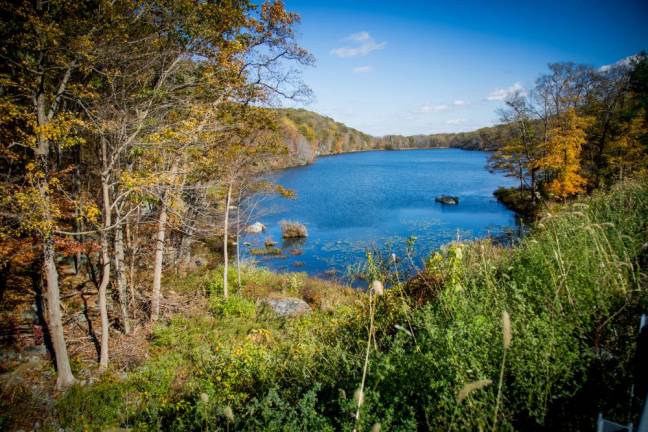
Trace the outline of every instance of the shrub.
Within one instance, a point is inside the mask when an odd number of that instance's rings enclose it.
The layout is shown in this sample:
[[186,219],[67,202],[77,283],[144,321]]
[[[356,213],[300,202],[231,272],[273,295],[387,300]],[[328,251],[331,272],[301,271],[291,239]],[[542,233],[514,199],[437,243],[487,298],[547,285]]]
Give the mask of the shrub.
[[511,210],[517,213],[521,216],[528,219],[532,219],[537,211],[537,206],[532,205],[531,191],[527,189],[520,190],[520,187],[512,187],[508,188],[504,187],[499,187],[493,194],[497,199],[501,203]]
[[256,308],[253,302],[237,295],[231,295],[226,299],[219,296],[212,296],[209,303],[210,311],[215,315],[221,317],[255,318]]
[[285,239],[305,238],[309,235],[307,229],[303,224],[297,222],[284,220],[280,222],[282,233],[282,237]]

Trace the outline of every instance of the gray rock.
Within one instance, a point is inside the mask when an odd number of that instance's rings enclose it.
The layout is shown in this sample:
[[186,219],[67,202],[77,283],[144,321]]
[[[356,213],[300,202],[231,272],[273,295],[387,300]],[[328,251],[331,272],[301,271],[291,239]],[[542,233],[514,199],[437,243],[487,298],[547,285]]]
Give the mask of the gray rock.
[[459,204],[459,198],[455,196],[443,195],[441,195],[435,198],[436,203],[437,202],[446,205],[455,205]]
[[312,311],[311,307],[304,301],[298,298],[285,298],[281,299],[267,299],[263,302],[268,305],[274,312],[283,317],[294,317],[309,313]]
[[19,358],[19,353],[13,350],[5,350],[1,352],[0,353],[0,362],[9,361],[15,360]]
[[31,309],[24,311],[21,315],[21,319],[25,321],[32,322],[37,322],[38,320],[38,316],[35,310]]
[[38,361],[47,356],[48,354],[45,344],[40,344],[42,345],[31,346],[25,349],[22,354],[29,361]]
[[256,222],[246,228],[246,232],[251,233],[260,233],[264,231],[265,231],[266,227],[261,223],[260,222]]

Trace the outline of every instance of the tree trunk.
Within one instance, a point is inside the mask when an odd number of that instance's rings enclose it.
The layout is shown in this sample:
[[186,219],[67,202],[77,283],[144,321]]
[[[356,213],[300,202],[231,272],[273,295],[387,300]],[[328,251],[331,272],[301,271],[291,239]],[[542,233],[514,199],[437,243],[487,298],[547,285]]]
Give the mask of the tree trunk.
[[187,269],[191,261],[191,246],[192,236],[189,234],[184,234],[180,243],[180,249],[179,253],[181,266],[185,269]]
[[185,206],[188,210],[185,219],[185,227],[182,233],[180,242],[178,255],[179,255],[180,266],[185,270],[189,267],[191,260],[191,248],[195,230],[195,219],[197,216],[197,212],[195,208],[195,199],[190,198],[185,202]]
[[[57,374],[56,389],[63,389],[72,385],[76,381],[72,373],[65,340],[60,303],[60,294],[58,276],[55,261],[55,253],[51,229],[53,228],[54,222],[51,214],[48,178],[48,166],[50,151],[49,140],[42,134],[38,135],[38,146],[35,153],[43,175],[37,183],[44,210],[43,218],[48,226],[47,231],[43,233],[43,272],[47,286],[47,297],[48,325],[55,353]],[[35,107],[39,126],[44,126],[49,123],[49,116],[46,111],[46,97],[41,88],[35,99]],[[66,73],[63,83],[63,87],[70,75]]]
[[129,305],[132,309],[135,304],[135,265],[139,249],[140,242],[139,235],[139,228],[141,212],[141,207],[138,206],[136,214],[134,229],[130,229],[130,224],[127,219],[126,230],[126,237],[128,245],[130,262],[129,263],[129,270],[128,274],[129,278]]
[[154,268],[153,277],[153,286],[151,304],[151,320],[155,321],[159,318],[160,308],[161,278],[163,262],[163,257],[167,217],[168,217],[166,204],[162,201],[158,222],[158,229],[156,243]]
[[115,265],[116,279],[122,320],[123,330],[126,335],[131,333],[128,306],[129,303],[128,298],[128,285],[126,276],[123,227],[120,223],[115,229],[114,250],[115,248]]
[[236,260],[237,282],[239,293],[242,287],[241,280],[240,252],[240,231],[241,233],[240,226],[240,197],[237,203],[237,210],[236,233]]
[[106,370],[108,366],[109,334],[109,323],[107,309],[107,290],[110,279],[111,264],[110,261],[109,249],[108,230],[111,225],[111,213],[108,180],[106,176],[102,174],[102,188],[104,221],[100,236],[101,249],[102,275],[101,281],[99,287],[99,307],[101,322],[101,342],[99,370],[102,372]]
[[[84,230],[83,223],[83,219],[81,216],[81,209],[83,208],[83,204],[81,190],[81,181],[80,166],[81,164],[80,147],[77,147],[74,153],[75,168],[73,176],[74,180],[74,187],[77,198],[77,203],[75,207],[75,224],[77,231],[81,232]],[[75,254],[75,271],[76,275],[79,275],[81,271],[81,263],[82,253],[80,249]],[[83,235],[81,233],[75,237],[79,243],[83,245]]]
[[[168,218],[168,211],[166,202],[169,198],[168,188],[163,195],[160,212],[158,220],[158,229],[156,242],[153,281],[153,285],[151,303],[151,313],[150,320],[155,322],[159,318],[160,312],[161,288],[161,280],[163,264],[164,245],[165,241],[167,220]],[[171,167],[170,179],[172,184],[174,184],[178,169],[178,162],[175,158]]]
[[231,182],[228,186],[228,188],[225,206],[224,221],[223,251],[224,264],[223,275],[223,294],[224,298],[228,299],[228,241],[229,219],[229,210],[231,199],[232,186]]
[[532,204],[535,205],[537,201],[537,186],[536,173],[536,169],[534,168],[530,170],[531,180],[531,194]]
[[65,340],[60,305],[60,296],[57,271],[54,258],[54,249],[52,237],[50,235],[45,237],[43,244],[43,270],[47,284],[47,298],[48,324],[56,359],[57,378],[56,385],[56,389],[63,389],[72,385],[76,381],[72,373]]

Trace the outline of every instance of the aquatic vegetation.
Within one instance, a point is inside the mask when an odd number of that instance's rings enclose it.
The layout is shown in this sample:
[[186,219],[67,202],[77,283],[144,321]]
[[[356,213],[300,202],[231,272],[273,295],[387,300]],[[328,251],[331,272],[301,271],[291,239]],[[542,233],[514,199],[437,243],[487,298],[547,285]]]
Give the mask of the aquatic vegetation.
[[272,246],[267,246],[264,248],[250,248],[249,250],[250,254],[255,255],[280,255],[282,254],[282,250],[280,248]]
[[282,220],[280,223],[282,234],[283,239],[289,239],[306,238],[308,235],[308,231],[305,225],[298,222],[293,221]]

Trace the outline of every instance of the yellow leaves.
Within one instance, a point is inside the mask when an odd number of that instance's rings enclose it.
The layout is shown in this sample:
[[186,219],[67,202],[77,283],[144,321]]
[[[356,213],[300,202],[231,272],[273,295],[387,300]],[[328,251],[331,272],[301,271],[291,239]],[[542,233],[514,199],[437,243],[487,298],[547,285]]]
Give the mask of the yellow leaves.
[[34,138],[31,143],[33,145],[39,140],[54,142],[58,144],[62,149],[66,149],[76,145],[85,144],[85,139],[78,133],[86,126],[86,122],[70,113],[65,113],[54,118],[53,120],[41,125],[33,124]]
[[295,190],[288,189],[283,186],[279,184],[275,184],[274,186],[275,190],[281,197],[289,199],[295,199],[297,194],[293,191]]
[[38,189],[30,186],[17,191],[10,195],[3,198],[2,206],[12,210],[15,219],[18,223],[16,228],[17,232],[31,233],[36,232],[42,234],[46,234],[52,231],[53,225],[52,219],[61,215],[58,208],[52,205],[48,207],[42,197]]
[[549,132],[545,156],[539,160],[536,167],[547,171],[552,178],[547,185],[547,191],[555,196],[563,199],[583,191],[587,181],[579,174],[581,163],[581,150],[587,139],[586,130],[594,121],[591,117],[579,116],[572,107],[556,120],[556,124]]
[[89,222],[94,224],[98,223],[99,218],[101,214],[101,211],[95,203],[90,203],[88,204],[84,204],[82,208],[82,215]]

